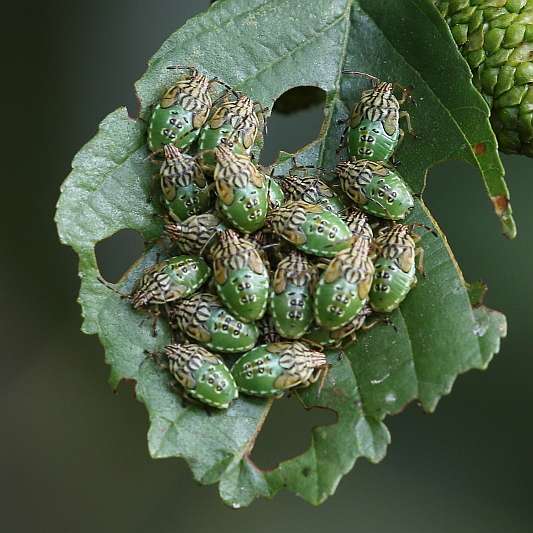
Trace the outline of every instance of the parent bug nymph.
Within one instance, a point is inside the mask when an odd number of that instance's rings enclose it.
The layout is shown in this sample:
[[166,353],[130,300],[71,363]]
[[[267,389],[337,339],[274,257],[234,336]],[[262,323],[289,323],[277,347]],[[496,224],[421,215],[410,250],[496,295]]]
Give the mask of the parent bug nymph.
[[249,157],[234,153],[232,142],[223,138],[215,150],[217,162],[214,173],[215,190],[220,201],[220,207],[223,214],[232,226],[245,233],[252,233],[264,226],[268,209],[268,194],[265,176],[252,162]]
[[217,242],[213,248],[213,267],[216,289],[223,302],[236,317],[244,322],[251,322],[259,319],[264,315],[268,300],[269,278],[268,271],[261,257],[254,244],[241,237],[233,230],[228,229],[219,233]]
[[414,207],[414,198],[408,186],[392,166],[385,163],[352,157],[349,161],[345,161],[338,163],[336,170],[342,189],[354,202],[358,208],[374,216],[391,220],[403,220]]
[[416,245],[421,237],[413,233],[415,227],[422,227],[435,234],[435,230],[427,226],[420,224],[407,225],[403,224],[396,224],[390,227],[385,227],[381,229],[376,238],[376,245],[379,251],[375,263],[375,269],[373,281],[369,296],[370,304],[375,312],[389,313],[396,309],[407,296],[411,289],[417,284],[416,269],[416,256],[419,258],[418,268],[423,274],[423,248]]
[[253,146],[259,134],[264,127],[266,110],[259,102],[255,102],[245,94],[233,91],[236,100],[226,99],[233,95],[226,95],[225,101],[218,105],[201,132],[199,142],[199,152],[201,161],[205,170],[210,173],[214,172],[217,160],[216,155],[216,149],[223,140],[231,141],[231,149],[236,154],[249,156]]
[[343,70],[344,74],[363,77],[372,80],[373,89],[363,91],[360,99],[353,109],[347,125],[341,137],[339,152],[344,145],[348,133],[348,151],[350,156],[358,157],[374,161],[387,161],[393,154],[405,134],[399,126],[400,119],[405,119],[409,133],[414,135],[409,114],[405,111],[400,111],[400,107],[411,97],[411,88],[403,88],[402,96],[399,101],[394,94],[394,86],[399,86],[390,82],[382,81],[375,77],[361,72],[347,70]]
[[170,216],[176,220],[184,220],[191,216],[205,212],[209,209],[211,202],[211,194],[209,185],[197,159],[183,152],[172,144],[164,145],[164,159],[159,171],[162,196],[163,202]]
[[196,400],[206,405],[220,409],[227,409],[233,400],[238,397],[238,391],[233,376],[221,358],[202,347],[191,343],[184,343],[180,344],[171,344],[165,347],[161,354],[146,352],[160,367],[168,369],[171,375],[182,388],[182,393],[185,398]]
[[186,70],[190,72],[178,80],[163,94],[159,102],[155,107],[150,118],[147,133],[148,147],[153,152],[160,150],[165,144],[172,144],[180,148],[187,148],[196,140],[200,133],[201,128],[207,120],[212,107],[211,89],[213,84],[220,84],[228,88],[229,86],[217,78],[210,79],[196,68],[191,66],[176,65],[167,67],[167,69]]
[[130,300],[134,309],[138,310],[143,308],[152,307],[156,308],[152,313],[157,317],[159,313],[157,307],[187,296],[191,294],[204,284],[211,275],[211,270],[202,258],[189,256],[177,256],[159,262],[145,269],[136,284],[131,294],[123,294],[111,284],[101,278],[98,279],[106,286],[124,298]]
[[231,370],[240,392],[253,396],[276,398],[282,397],[288,390],[307,387],[316,382],[322,377],[322,383],[329,369],[329,365],[324,353],[310,348],[302,342],[279,342],[258,346],[240,357],[234,365]]

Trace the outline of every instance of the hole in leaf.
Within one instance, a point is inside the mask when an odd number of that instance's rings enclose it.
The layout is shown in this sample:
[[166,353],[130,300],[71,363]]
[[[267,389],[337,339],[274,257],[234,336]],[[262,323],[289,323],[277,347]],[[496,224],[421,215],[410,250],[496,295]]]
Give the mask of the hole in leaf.
[[318,106],[323,105],[326,97],[326,93],[318,87],[310,86],[298,86],[290,89],[281,95],[274,104],[273,109],[274,113],[288,114],[299,111]]
[[267,165],[275,161],[280,150],[292,153],[318,137],[324,116],[324,107],[327,94],[320,88],[308,86],[302,86],[290,89],[281,95],[274,104],[272,114],[268,120],[268,132],[266,136],[261,156],[262,163]]
[[271,410],[263,427],[258,437],[252,454],[253,460],[257,466],[263,469],[275,468],[280,462],[299,455],[307,450],[311,443],[311,431],[314,427],[328,425],[336,423],[338,417],[334,411],[323,408],[317,408],[305,409],[299,399],[294,394],[292,397],[274,401]]
[[132,264],[140,257],[144,250],[144,240],[138,232],[128,229],[124,229],[119,231],[110,237],[96,244],[95,251],[99,270],[104,279],[112,283],[116,283]]

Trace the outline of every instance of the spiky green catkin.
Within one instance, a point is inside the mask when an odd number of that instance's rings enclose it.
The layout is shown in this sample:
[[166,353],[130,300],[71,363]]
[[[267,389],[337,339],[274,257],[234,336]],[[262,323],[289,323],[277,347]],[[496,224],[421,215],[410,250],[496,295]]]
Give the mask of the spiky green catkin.
[[491,108],[491,121],[499,143],[499,148],[505,153],[518,153],[533,157],[533,0],[435,0],[436,5],[445,19],[461,52],[471,67],[474,83]]

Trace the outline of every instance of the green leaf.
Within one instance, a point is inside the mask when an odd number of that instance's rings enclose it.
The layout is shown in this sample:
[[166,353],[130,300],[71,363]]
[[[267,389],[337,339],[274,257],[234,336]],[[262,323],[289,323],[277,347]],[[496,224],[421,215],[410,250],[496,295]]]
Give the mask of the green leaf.
[[[468,68],[458,52],[445,25],[429,0],[312,0],[222,0],[173,34],[150,61],[148,70],[137,84],[141,105],[141,119],[130,119],[125,108],[117,109],[103,121],[97,134],[75,157],[72,172],[63,185],[56,218],[61,241],[74,249],[80,258],[80,299],[84,318],[83,331],[100,336],[111,371],[111,384],[116,387],[122,379],[136,380],[137,398],[146,405],[150,417],[149,448],[152,457],[184,457],[198,482],[218,483],[223,500],[234,507],[247,505],[258,496],[271,497],[284,487],[316,505],[333,493],[340,480],[361,456],[375,463],[384,457],[390,438],[382,419],[415,399],[430,412],[449,391],[458,374],[473,368],[485,368],[505,335],[505,317],[482,306],[472,308],[467,287],[445,239],[421,200],[410,220],[433,226],[439,236],[423,235],[426,274],[392,318],[396,329],[379,324],[342,353],[328,352],[331,369],[320,396],[316,385],[298,394],[305,407],[318,406],[335,411],[337,423],[313,429],[311,447],[300,456],[284,461],[271,471],[262,471],[251,460],[252,448],[271,407],[270,401],[241,397],[228,410],[207,416],[203,409],[183,402],[169,387],[169,375],[144,356],[144,350],[157,350],[169,341],[168,329],[160,323],[158,338],[151,337],[149,320],[139,326],[142,313],[134,312],[127,302],[99,283],[94,246],[123,228],[135,229],[149,242],[161,234],[161,224],[148,200],[153,166],[147,159],[144,131],[150,107],[177,76],[165,67],[174,64],[194,64],[211,76],[218,76],[269,107],[283,93],[296,86],[318,86],[328,94],[321,137],[295,154],[299,162],[332,168],[342,128],[336,121],[344,118],[366,84],[364,80],[341,77],[342,68],[352,68],[414,87],[418,105],[410,110],[419,140],[407,138],[400,149],[401,173],[415,191],[422,194],[428,168],[441,161],[460,157],[478,167],[491,196],[508,197],[485,103],[471,85]],[[129,291],[144,267],[154,262],[158,247],[152,247],[125,275],[119,290]],[[279,173],[286,167],[287,154],[280,154]],[[506,233],[512,233],[512,218],[505,218]]]

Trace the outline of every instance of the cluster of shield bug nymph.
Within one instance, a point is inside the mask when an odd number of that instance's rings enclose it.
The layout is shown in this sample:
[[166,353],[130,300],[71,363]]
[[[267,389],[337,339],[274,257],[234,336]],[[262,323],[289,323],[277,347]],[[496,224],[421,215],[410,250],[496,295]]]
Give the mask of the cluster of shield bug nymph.
[[148,147],[158,168],[155,198],[166,210],[164,234],[169,251],[179,254],[146,268],[129,298],[133,306],[166,318],[174,334],[174,342],[151,357],[171,373],[188,399],[224,410],[240,394],[277,399],[290,389],[305,387],[324,378],[330,366],[323,351],[355,340],[355,331],[370,328],[399,306],[416,283],[416,257],[422,254],[414,227],[401,222],[414,206],[413,195],[396,170],[393,155],[403,135],[399,122],[404,116],[411,134],[409,115],[400,109],[410,94],[406,91],[397,99],[394,85],[359,72],[344,71],[348,75],[363,76],[372,82],[372,88],[364,90],[346,123],[339,150],[347,148],[349,159],[341,162],[332,170],[294,165],[285,175],[277,176],[256,164],[250,150],[263,134],[267,111],[260,104],[218,79],[210,79],[193,67],[175,66],[179,78],[154,108],[147,128]]

